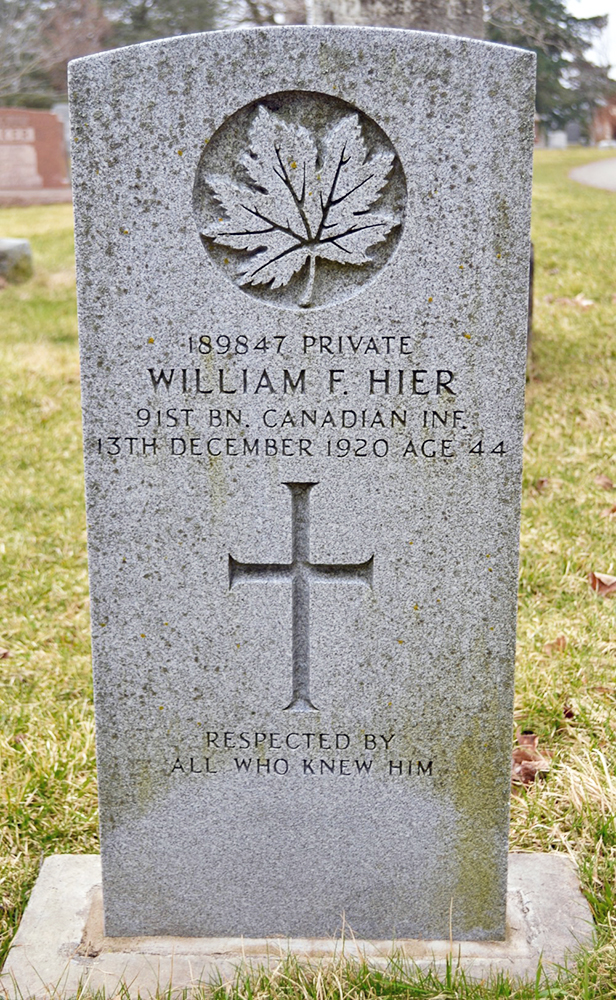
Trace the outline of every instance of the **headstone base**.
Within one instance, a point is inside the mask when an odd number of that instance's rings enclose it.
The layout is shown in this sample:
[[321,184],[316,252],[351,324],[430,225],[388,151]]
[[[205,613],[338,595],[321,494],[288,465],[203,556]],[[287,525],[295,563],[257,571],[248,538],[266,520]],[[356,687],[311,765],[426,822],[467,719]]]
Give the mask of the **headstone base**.
[[337,939],[155,938],[106,938],[103,933],[100,857],[55,855],[45,861],[0,977],[0,989],[10,1000],[73,996],[85,985],[92,992],[104,988],[107,996],[145,997],[158,991],[191,989],[214,978],[228,980],[240,964],[256,966],[276,963],[287,953],[312,964],[345,957],[352,959],[364,958],[375,967],[385,968],[393,952],[412,966],[444,972],[448,960],[477,980],[505,971],[513,977],[535,977],[539,962],[547,975],[552,977],[580,947],[592,945],[592,916],[581,891],[574,866],[568,858],[555,854],[510,854],[505,942],[468,942],[415,940],[383,941],[356,941],[351,928]]
[[64,203],[70,203],[72,199],[72,191],[70,185],[60,188],[8,189],[0,189],[0,207],[25,207],[33,205],[46,205]]

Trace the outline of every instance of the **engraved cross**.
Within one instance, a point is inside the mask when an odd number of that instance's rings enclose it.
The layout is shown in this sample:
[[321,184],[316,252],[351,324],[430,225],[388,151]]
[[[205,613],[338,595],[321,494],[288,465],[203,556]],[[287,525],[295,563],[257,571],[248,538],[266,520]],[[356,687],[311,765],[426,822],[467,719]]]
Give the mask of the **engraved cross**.
[[229,586],[231,590],[238,581],[290,580],[292,585],[292,699],[287,709],[297,711],[315,710],[310,693],[310,581],[333,581],[343,580],[372,587],[373,555],[366,562],[351,564],[319,564],[310,562],[310,492],[317,483],[284,483],[291,492],[292,510],[292,553],[291,562],[286,564],[238,562],[229,554]]

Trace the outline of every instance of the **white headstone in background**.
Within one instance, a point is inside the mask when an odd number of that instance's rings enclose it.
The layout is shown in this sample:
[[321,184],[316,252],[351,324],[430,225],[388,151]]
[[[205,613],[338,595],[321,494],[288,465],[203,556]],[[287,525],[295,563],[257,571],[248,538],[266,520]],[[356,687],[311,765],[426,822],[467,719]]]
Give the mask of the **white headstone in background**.
[[558,130],[547,133],[547,142],[548,148],[555,149],[566,149],[568,144],[567,132],[563,130]]
[[445,36],[377,29],[282,28],[187,36],[89,57],[72,64],[72,130],[104,895],[107,935],[330,936],[344,919],[358,937],[502,938],[504,926],[529,245],[534,59],[529,52]]

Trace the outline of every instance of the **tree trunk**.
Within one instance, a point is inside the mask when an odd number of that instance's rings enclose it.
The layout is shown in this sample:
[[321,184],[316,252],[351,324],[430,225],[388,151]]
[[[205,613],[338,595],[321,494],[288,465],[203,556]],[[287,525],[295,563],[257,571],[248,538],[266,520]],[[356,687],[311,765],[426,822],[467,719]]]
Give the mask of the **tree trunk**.
[[403,28],[429,31],[482,39],[484,35],[483,18],[483,6],[481,0],[312,0],[307,4],[310,24],[356,25]]

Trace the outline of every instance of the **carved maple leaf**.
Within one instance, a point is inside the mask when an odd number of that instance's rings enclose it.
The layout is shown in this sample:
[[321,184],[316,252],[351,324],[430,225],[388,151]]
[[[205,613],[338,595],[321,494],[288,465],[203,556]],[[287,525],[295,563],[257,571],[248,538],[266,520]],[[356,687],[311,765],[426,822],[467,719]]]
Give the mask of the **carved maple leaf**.
[[328,130],[319,149],[312,134],[303,126],[287,122],[260,105],[249,131],[250,148],[240,159],[250,181],[242,183],[223,175],[212,175],[206,180],[222,210],[221,216],[203,230],[202,234],[217,243],[245,253],[238,263],[237,277],[240,284],[266,284],[274,289],[285,285],[309,262],[307,286],[300,305],[311,305],[317,257],[347,265],[362,265],[370,260],[366,250],[383,241],[400,220],[395,215],[373,209],[387,183],[394,159],[394,153],[377,152],[369,156],[363,137],[358,115],[348,115]]

